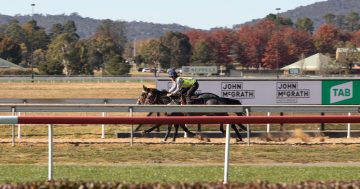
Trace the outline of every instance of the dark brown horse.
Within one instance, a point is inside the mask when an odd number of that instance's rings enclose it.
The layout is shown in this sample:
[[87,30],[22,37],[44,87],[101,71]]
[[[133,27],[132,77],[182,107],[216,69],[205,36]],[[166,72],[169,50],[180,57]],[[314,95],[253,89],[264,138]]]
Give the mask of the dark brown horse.
[[[202,95],[197,96],[199,97],[195,99],[194,98],[192,104],[201,105],[241,105],[240,101],[228,98],[225,98],[219,97],[210,93],[206,93]],[[143,90],[147,92],[146,97],[145,104],[178,104],[175,102],[179,101],[179,100],[168,97],[166,91],[160,91],[154,88],[145,88],[145,86]],[[182,113],[176,112],[178,113],[172,113],[171,112],[172,116],[178,115],[176,116],[197,116],[201,115],[214,116],[227,116],[230,114],[226,113]],[[239,141],[242,141],[242,137],[241,137],[240,133],[235,124],[232,124],[231,127],[235,132],[237,136]],[[240,124],[238,129],[245,130],[246,132],[246,127],[244,125]],[[221,123],[220,128],[221,133],[225,133],[223,126]],[[174,137],[176,137],[177,131],[178,126],[174,125],[175,129],[175,132]],[[244,114],[236,112],[235,114],[239,116],[241,116]],[[154,127],[150,129],[145,132],[149,132],[156,128]],[[168,132],[170,132],[169,130],[168,128]]]
[[[148,94],[147,88],[144,85],[143,88],[144,89],[138,98],[137,103],[139,105],[144,105]],[[175,141],[177,136],[176,136],[178,131],[178,127],[181,127],[188,135],[189,136],[196,136],[196,134],[191,132],[185,125],[175,125],[175,129],[176,133],[173,137],[173,141]],[[149,133],[157,128],[158,132],[161,125],[162,124],[155,124],[149,129],[143,131],[143,133]],[[164,141],[166,141],[171,131],[171,125],[168,125],[168,127],[166,135],[164,139]],[[170,115],[175,116],[183,116],[183,114],[181,113],[173,113]],[[136,128],[135,131],[138,131],[142,125],[143,124],[139,124]],[[169,102],[170,101],[165,101],[158,104],[168,104]],[[146,115],[148,116],[151,116],[154,112],[150,112]],[[161,113],[157,112],[157,116],[160,116],[160,114]],[[199,135],[199,138],[202,139],[201,135]],[[167,116],[166,112],[163,116]]]

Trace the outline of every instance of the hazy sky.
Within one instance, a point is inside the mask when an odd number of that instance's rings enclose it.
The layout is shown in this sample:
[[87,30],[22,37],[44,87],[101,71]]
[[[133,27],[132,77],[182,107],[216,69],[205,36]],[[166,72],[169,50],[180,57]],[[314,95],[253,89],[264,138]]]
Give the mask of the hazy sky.
[[235,24],[239,24],[253,19],[262,18],[271,13],[277,13],[276,8],[281,8],[281,12],[293,9],[299,6],[303,6],[327,0],[0,0],[1,4],[0,9],[0,14],[10,15],[12,16],[17,14],[26,15],[30,15],[32,12],[31,4],[34,3],[34,13],[39,14],[69,14],[75,12],[84,17],[100,19],[106,19],[130,21],[139,21],[159,23],[165,24],[176,23],[199,29],[209,29],[215,27],[231,27]]

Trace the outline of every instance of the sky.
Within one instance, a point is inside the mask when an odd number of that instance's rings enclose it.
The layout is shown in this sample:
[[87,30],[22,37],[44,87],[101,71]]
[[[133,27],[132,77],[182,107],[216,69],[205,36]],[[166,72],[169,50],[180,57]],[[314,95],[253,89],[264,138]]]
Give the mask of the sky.
[[[187,26],[198,29],[208,29],[216,27],[225,27],[232,28],[233,25],[243,23],[255,19],[262,18],[271,13],[277,14],[276,8],[280,8],[279,13],[294,9],[300,6],[304,6],[318,2],[327,1],[325,0],[0,0],[1,4],[0,9],[0,14],[13,16],[17,14],[23,15],[40,14],[48,14],[53,15],[64,14],[68,15],[75,12],[84,17],[88,17],[98,19],[107,19],[127,21],[137,21],[150,22],[164,24],[170,24],[174,23]],[[36,4],[32,8],[31,4]]]

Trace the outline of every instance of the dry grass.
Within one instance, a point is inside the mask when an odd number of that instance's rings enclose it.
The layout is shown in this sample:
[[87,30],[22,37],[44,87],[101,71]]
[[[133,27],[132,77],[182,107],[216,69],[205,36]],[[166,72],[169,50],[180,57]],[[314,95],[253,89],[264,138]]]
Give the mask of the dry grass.
[[136,98],[140,94],[143,84],[150,87],[155,87],[154,82],[123,82],[121,83],[0,83],[0,98]]

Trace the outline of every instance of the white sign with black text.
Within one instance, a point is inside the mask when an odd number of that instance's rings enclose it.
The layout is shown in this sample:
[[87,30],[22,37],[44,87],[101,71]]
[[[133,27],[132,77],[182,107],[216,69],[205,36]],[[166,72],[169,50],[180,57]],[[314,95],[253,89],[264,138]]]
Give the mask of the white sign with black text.
[[[199,92],[208,92],[216,94],[222,97],[236,99],[240,100],[242,104],[257,105],[291,104],[321,104],[321,81],[285,80],[286,81],[278,80],[215,80],[199,79]],[[165,89],[168,90],[171,86],[170,80],[164,80],[157,80],[157,89],[161,90]]]

